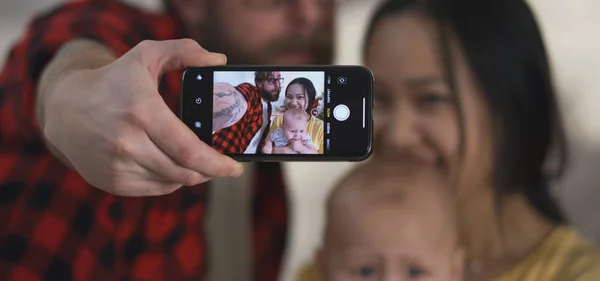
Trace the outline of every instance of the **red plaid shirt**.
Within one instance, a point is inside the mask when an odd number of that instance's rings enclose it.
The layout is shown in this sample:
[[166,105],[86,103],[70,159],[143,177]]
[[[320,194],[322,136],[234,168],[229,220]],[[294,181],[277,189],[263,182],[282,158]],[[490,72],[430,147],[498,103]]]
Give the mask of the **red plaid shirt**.
[[[263,124],[263,106],[259,88],[249,83],[243,83],[235,87],[246,100],[248,104],[248,109],[242,118],[232,126],[214,132],[212,141],[213,147],[222,153],[243,154],[248,147],[252,139],[258,132]],[[272,113],[272,107],[269,101],[268,110],[267,127],[262,135],[266,135],[269,130],[270,121],[270,117]],[[260,152],[260,145],[256,152]],[[264,137],[265,136],[261,136],[261,142]]]
[[[98,0],[68,4],[43,15],[32,22],[22,40],[12,50],[0,75],[0,280],[199,280],[203,280],[207,264],[204,222],[207,209],[207,186],[184,188],[170,195],[145,198],[121,197],[108,194],[89,185],[79,174],[63,165],[51,155],[44,145],[35,116],[35,88],[41,72],[59,48],[66,42],[75,38],[89,38],[103,43],[117,55],[122,55],[144,39],[163,40],[185,37],[176,21],[171,16],[147,14],[113,1]],[[287,203],[279,163],[259,163],[253,189],[254,279],[262,281],[276,280],[287,240]],[[180,72],[164,75],[160,90],[171,109],[177,110]]]

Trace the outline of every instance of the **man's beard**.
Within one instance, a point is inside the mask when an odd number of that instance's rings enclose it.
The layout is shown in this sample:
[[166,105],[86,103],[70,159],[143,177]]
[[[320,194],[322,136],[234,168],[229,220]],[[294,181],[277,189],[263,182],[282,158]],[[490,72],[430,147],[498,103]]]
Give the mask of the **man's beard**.
[[314,60],[309,64],[325,65],[332,64],[334,54],[333,33],[321,30],[309,37],[290,36],[285,38],[279,38],[266,44],[261,50],[251,53],[244,50],[244,44],[230,39],[227,35],[219,26],[218,21],[212,21],[214,24],[205,31],[202,42],[203,46],[210,51],[224,53],[228,58],[228,64],[270,65],[277,64],[276,58],[288,53],[295,52],[310,52]]
[[271,92],[267,91],[262,88],[259,88],[260,90],[261,97],[265,100],[269,102],[274,102],[278,100],[279,98],[280,93],[275,94]]

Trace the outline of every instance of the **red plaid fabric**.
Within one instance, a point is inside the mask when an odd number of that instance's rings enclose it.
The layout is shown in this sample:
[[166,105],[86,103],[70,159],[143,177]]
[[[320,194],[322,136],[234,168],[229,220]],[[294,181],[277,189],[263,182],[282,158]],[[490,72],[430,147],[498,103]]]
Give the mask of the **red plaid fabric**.
[[[32,21],[24,37],[12,50],[0,75],[0,280],[12,281],[59,280],[203,280],[207,264],[204,222],[207,206],[207,186],[184,188],[170,195],[147,198],[117,197],[101,191],[87,184],[77,173],[58,162],[45,148],[35,116],[35,90],[40,73],[61,45],[74,38],[89,38],[103,43],[120,56],[144,39],[161,40],[185,37],[173,16],[147,14],[113,1],[102,0],[72,3],[53,10]],[[254,187],[254,251],[256,280],[266,281],[277,280],[287,236],[287,204],[279,164],[259,164]],[[171,109],[176,110],[180,83],[180,72],[163,76],[160,92]]]
[[[260,92],[259,88],[249,83],[242,83],[235,88],[241,93],[248,103],[248,107],[247,111],[241,119],[235,124],[229,127],[217,131],[213,134],[212,145],[216,150],[222,153],[235,154],[243,154],[248,147],[252,139],[260,129],[263,124],[263,109]],[[272,111],[271,103],[268,103],[268,115],[270,119]],[[267,127],[265,134],[269,131]],[[260,152],[259,148],[256,152]]]
[[277,280],[280,270],[281,263],[287,243],[288,235],[288,219],[289,215],[287,198],[284,187],[284,181],[280,163],[268,162],[261,162],[257,164],[257,174],[253,186],[253,240],[253,256],[255,264],[260,265],[255,267],[254,280],[260,281],[267,280]]

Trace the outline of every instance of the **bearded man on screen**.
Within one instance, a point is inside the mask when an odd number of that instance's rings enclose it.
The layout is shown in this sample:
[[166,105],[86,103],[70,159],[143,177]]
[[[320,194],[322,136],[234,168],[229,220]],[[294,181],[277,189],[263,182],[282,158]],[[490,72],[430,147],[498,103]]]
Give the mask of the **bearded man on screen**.
[[255,76],[255,85],[248,83],[243,83],[235,87],[226,83],[215,83],[213,90],[213,130],[212,143],[214,148],[221,153],[240,154],[253,154],[260,152],[266,137],[266,132],[269,132],[272,109],[271,103],[277,101],[279,98],[283,81],[280,72],[256,71]]

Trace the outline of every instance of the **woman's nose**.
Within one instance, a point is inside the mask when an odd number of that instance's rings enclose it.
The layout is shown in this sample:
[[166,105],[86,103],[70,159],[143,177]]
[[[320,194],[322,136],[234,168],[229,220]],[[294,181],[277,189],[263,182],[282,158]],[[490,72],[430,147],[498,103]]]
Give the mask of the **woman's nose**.
[[421,140],[421,137],[419,125],[419,115],[414,109],[407,105],[401,105],[392,115],[392,117],[387,126],[386,139],[388,144],[400,149],[408,148],[420,144]]

